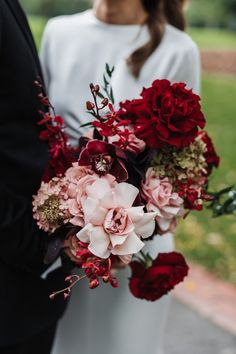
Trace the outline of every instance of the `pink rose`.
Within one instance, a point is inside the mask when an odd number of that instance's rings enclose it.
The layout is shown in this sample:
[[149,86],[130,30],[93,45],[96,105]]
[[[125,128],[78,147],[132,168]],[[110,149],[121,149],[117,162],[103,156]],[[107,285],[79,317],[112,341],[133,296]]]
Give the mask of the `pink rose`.
[[146,173],[145,181],[142,184],[142,194],[144,198],[147,202],[147,211],[155,211],[157,214],[156,220],[161,230],[165,232],[169,231],[171,227],[174,223],[175,218],[179,216],[183,216],[183,199],[179,197],[178,193],[173,192],[173,187],[167,178],[161,179],[157,177],[153,168],[149,168]]
[[78,165],[78,162],[74,163],[73,163],[72,167],[67,170],[65,174],[65,176],[69,183],[70,182],[76,184],[77,184],[79,180],[81,180],[82,177],[89,175],[93,175],[94,173],[92,170],[86,167]]
[[[68,198],[62,207],[67,209],[71,215],[71,218],[69,219],[70,223],[77,226],[84,227],[84,216],[82,208],[82,200],[87,197],[87,188],[91,185],[98,180],[103,180],[104,178],[97,175],[93,171],[89,170],[93,174],[84,175],[79,179],[80,172],[78,168],[77,171],[75,169],[70,171],[70,178],[75,178],[74,181],[69,184],[68,189]],[[106,177],[106,181],[108,181],[109,185],[113,186],[117,184],[114,176],[108,174]]]
[[87,192],[87,196],[82,201],[82,207],[84,215],[85,226],[77,235],[80,241],[89,244],[88,249],[95,255],[101,258],[108,258],[111,254],[119,256],[123,260],[131,260],[131,255],[138,252],[143,248],[144,244],[140,238],[146,238],[151,236],[155,227],[155,220],[156,213],[145,213],[142,207],[133,207],[133,204],[139,192],[137,188],[130,184],[126,183],[118,183],[114,186],[110,185],[109,177],[105,176],[86,188]]

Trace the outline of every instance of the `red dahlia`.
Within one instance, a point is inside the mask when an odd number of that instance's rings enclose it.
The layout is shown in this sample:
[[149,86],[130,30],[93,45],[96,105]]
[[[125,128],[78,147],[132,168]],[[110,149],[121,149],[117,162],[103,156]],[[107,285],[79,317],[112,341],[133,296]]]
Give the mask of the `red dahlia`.
[[146,268],[144,264],[137,261],[135,261],[130,264],[132,271],[132,276],[129,285],[131,293],[136,297],[141,299],[145,299],[150,301],[154,301],[160,298],[166,294],[174,288],[178,283],[182,282],[184,278],[188,273],[188,266],[184,258],[181,254],[174,252],[170,253],[163,253],[159,254],[157,258],[153,262],[152,267]]
[[142,98],[125,102],[120,104],[120,109],[118,113],[119,117],[126,120],[131,120],[134,127],[135,133],[138,138],[143,139],[150,148],[161,148],[167,145],[171,145],[177,148],[181,148],[189,146],[194,140],[198,133],[198,127],[204,128],[205,124],[205,119],[200,107],[200,97],[192,92],[192,90],[187,89],[184,83],[171,84],[168,80],[155,80],[150,88],[144,88],[141,94]]
[[204,155],[207,165],[207,174],[209,175],[214,167],[218,167],[220,163],[220,158],[217,154],[215,148],[211,139],[208,134],[204,131],[200,131],[199,134],[201,138],[201,139],[206,145],[206,151]]

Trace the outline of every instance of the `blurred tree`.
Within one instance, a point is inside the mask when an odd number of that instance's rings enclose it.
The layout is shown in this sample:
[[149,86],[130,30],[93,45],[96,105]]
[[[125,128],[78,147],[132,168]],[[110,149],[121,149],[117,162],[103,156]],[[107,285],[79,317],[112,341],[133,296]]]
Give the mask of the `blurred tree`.
[[[227,25],[227,9],[225,4],[225,0],[190,0],[190,4],[189,8],[187,12],[187,17],[190,25],[201,27],[209,26],[212,27],[223,27]],[[227,2],[231,0],[226,0]]]
[[49,17],[65,14],[69,14],[82,11],[90,7],[91,5],[91,1],[89,0],[20,0],[20,1],[27,12],[27,13],[35,15],[39,15]]
[[[204,27],[229,27],[236,30],[236,0],[189,0],[190,4],[187,14],[188,21],[190,25]],[[69,14],[82,11],[90,7],[93,0],[19,0],[29,14],[45,16],[46,17],[51,17],[64,14]]]

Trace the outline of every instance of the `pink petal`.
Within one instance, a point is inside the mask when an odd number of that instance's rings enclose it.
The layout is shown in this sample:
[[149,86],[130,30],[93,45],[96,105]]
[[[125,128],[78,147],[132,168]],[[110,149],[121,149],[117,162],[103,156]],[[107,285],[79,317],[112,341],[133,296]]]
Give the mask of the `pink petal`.
[[128,208],[132,206],[136,198],[139,193],[139,191],[137,188],[130,184],[124,182],[117,185],[115,188],[116,197],[119,207]]
[[107,177],[101,177],[91,185],[86,187],[86,192],[89,197],[96,199],[101,199],[107,193],[111,190],[110,184],[108,179],[105,178]]
[[92,224],[87,224],[83,229],[79,231],[76,235],[79,240],[85,243],[89,243],[90,241],[90,231],[91,231],[93,227]]
[[116,246],[111,252],[112,254],[117,255],[122,255],[120,256],[126,255],[135,254],[139,252],[144,246],[144,244],[140,239],[135,233],[131,233],[127,238],[125,242],[121,245]]
[[137,233],[140,237],[144,238],[148,238],[149,237],[153,234],[155,227],[155,219],[157,214],[154,212],[150,212],[152,213],[145,213],[141,219],[135,223],[135,233]]
[[104,230],[103,227],[94,227],[90,232],[90,244],[88,248],[93,254],[101,258],[103,258],[105,259],[109,257],[110,253],[109,249],[108,248],[110,244],[110,241],[108,236]]
[[90,223],[97,226],[101,226],[103,224],[105,217],[107,213],[107,209],[102,208],[99,204],[99,201],[92,198],[87,198],[82,201],[82,207],[84,215],[85,224]]
[[134,207],[126,209],[126,211],[130,219],[133,223],[137,222],[143,217],[144,213],[144,206],[137,206],[139,207]]
[[128,236],[128,235],[117,236],[115,235],[109,235],[112,246],[113,247],[117,247],[115,246],[120,245],[124,243]]

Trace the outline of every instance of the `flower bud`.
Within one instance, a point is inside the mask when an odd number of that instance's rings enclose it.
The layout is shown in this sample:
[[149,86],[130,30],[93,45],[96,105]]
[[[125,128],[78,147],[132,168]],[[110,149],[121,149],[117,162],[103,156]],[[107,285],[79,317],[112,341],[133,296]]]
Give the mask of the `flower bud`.
[[101,103],[103,106],[103,107],[107,106],[109,102],[108,98],[104,98],[101,102]]
[[97,94],[99,92],[100,88],[100,86],[99,85],[95,85],[94,88],[94,90]]
[[94,279],[90,281],[89,287],[90,289],[94,289],[99,286],[99,280],[98,279]]
[[87,101],[86,104],[87,110],[90,110],[88,111],[93,110],[94,106],[95,107],[94,103],[90,102],[92,101]]

